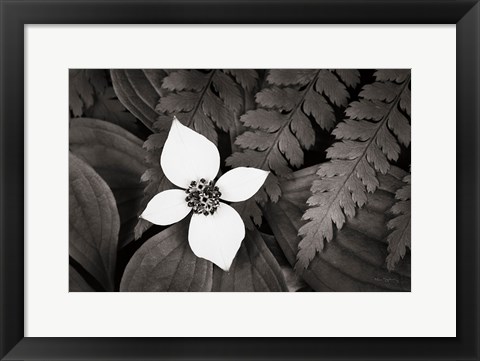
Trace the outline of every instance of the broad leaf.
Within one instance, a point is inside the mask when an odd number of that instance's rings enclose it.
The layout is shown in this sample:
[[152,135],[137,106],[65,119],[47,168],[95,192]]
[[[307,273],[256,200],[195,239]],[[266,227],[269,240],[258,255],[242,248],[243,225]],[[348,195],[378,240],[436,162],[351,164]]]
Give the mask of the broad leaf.
[[[296,270],[310,286],[317,291],[410,291],[410,258],[406,256],[397,266],[394,272],[389,272],[386,266],[385,260],[388,254],[386,241],[389,231],[386,226],[389,219],[388,211],[394,203],[394,193],[400,184],[405,172],[393,166],[387,176],[379,175],[379,186],[376,192],[372,194],[368,194],[366,206],[358,211],[354,218],[349,218],[343,228],[334,232],[334,240],[326,245],[323,251],[315,255],[307,269],[300,268]],[[301,240],[297,233],[299,229],[305,222],[301,219],[306,207],[305,202],[310,193],[309,188],[315,176],[316,167],[311,167],[295,172],[292,178],[282,183],[283,197],[276,203],[268,203],[264,214],[272,230],[286,257],[291,264],[295,265],[298,246]]]
[[213,291],[230,292],[262,292],[287,291],[288,289],[281,268],[267,247],[264,240],[259,232],[255,231],[247,231],[246,236],[234,260],[229,272],[224,272],[218,267],[214,267]]
[[153,123],[155,123],[159,114],[154,110],[161,97],[168,93],[168,92],[160,86],[163,79],[167,74],[164,70],[158,69],[112,69],[110,72],[115,92],[122,104],[146,126],[153,130]]
[[145,161],[146,152],[142,147],[142,141],[119,126],[101,120],[85,118],[75,118],[70,121],[69,147],[72,153],[86,161],[107,182],[115,197],[120,216],[121,224],[119,242],[121,247],[134,239],[134,229],[141,211],[143,195],[143,185],[140,178],[147,168]]
[[195,256],[188,245],[188,223],[190,219],[187,219],[168,228],[151,238],[137,250],[128,264],[124,272],[119,291],[144,292],[159,292],[210,291],[212,286],[212,273],[213,267],[212,263]]
[[232,207],[239,213],[242,218],[247,229],[251,230],[255,229],[255,224],[259,227],[262,223],[262,213],[262,212],[255,198],[255,196],[245,201],[232,204]]
[[186,291],[243,291],[247,292],[260,291],[286,291],[287,289],[284,277],[277,262],[268,249],[258,231],[249,231],[228,273],[221,270],[210,262],[195,256],[192,252],[188,243],[188,235],[189,217],[186,220],[171,226],[150,239],[135,253],[126,268],[121,284],[121,291],[154,291],[158,292],[173,291],[181,292]]
[[95,292],[95,291],[74,268],[70,265],[69,268],[69,292]]
[[95,100],[93,105],[85,111],[85,116],[92,118],[104,120],[120,126],[136,135],[141,135],[141,131],[136,119],[130,112],[126,110],[117,97],[112,87],[108,87],[102,94],[96,94]]
[[263,233],[260,233],[270,251],[275,258],[279,265],[281,269],[289,292],[294,292],[301,291],[309,287],[305,282],[294,270],[292,266],[288,261],[275,237],[275,236]]
[[71,154],[69,160],[69,250],[70,256],[95,278],[103,286],[106,291],[113,291],[114,285],[114,275],[116,260],[118,235],[120,226],[120,222],[114,197],[107,184],[91,167],[82,160]]

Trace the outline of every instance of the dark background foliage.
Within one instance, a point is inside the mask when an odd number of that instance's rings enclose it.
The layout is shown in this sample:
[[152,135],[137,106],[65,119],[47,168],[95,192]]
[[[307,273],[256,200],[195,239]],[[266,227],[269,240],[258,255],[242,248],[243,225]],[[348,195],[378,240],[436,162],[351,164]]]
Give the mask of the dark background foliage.
[[[70,291],[410,291],[410,70],[337,69],[243,70],[237,69],[209,70],[71,69],[70,77]],[[195,257],[186,242],[186,221],[167,227],[159,227],[137,218],[146,204],[156,193],[171,187],[159,165],[159,157],[174,114],[183,123],[217,143],[221,155],[223,172],[236,166],[252,166],[272,171],[265,185],[251,200],[234,205],[247,225],[247,235],[229,273],[225,273],[209,262]]]

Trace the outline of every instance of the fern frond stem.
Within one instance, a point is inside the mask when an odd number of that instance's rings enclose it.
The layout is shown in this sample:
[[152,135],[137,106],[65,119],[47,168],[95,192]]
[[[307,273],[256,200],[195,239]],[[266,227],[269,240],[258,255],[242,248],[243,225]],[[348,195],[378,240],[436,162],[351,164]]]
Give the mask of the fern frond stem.
[[388,111],[381,121],[375,132],[367,143],[362,153],[358,158],[354,164],[351,170],[345,178],[341,186],[337,191],[332,201],[328,207],[320,222],[321,224],[325,219],[329,213],[330,209],[338,197],[340,193],[344,188],[347,182],[353,174],[361,160],[365,157],[367,151],[374,140],[375,140],[378,133],[381,128],[386,125],[387,120],[388,120],[391,113],[398,105],[399,100],[410,80],[410,75],[409,78],[405,80],[405,82],[402,88],[392,103]]
[[239,135],[244,132],[244,128],[240,122],[240,118],[237,112],[233,112],[233,120],[234,124],[231,128],[229,132],[231,148],[231,152],[234,153],[240,151],[240,147],[234,143]]
[[237,145],[235,143],[237,137],[244,132],[246,128],[243,125],[240,120],[240,115],[246,113],[247,111],[255,108],[255,103],[252,92],[246,92],[241,86],[240,88],[242,93],[243,103],[243,109],[238,112],[233,112],[233,119],[234,125],[229,131],[231,146],[232,153],[239,151],[241,148]]
[[202,91],[196,104],[192,112],[188,122],[188,126],[189,124],[190,126],[193,119],[201,104],[202,104],[203,98],[205,94],[209,88],[212,82],[213,77],[215,73],[217,70],[213,69],[207,81],[206,85]]
[[288,119],[279,129],[276,134],[273,143],[272,147],[267,150],[263,160],[260,166],[261,169],[265,164],[267,160],[269,155],[273,149],[276,145],[280,136],[286,127],[290,125],[293,116],[298,110],[304,101],[306,96],[313,86],[313,85],[317,79],[321,69],[319,69],[308,85],[303,92],[300,100],[295,106],[289,114]]
[[257,82],[260,86],[259,85],[259,90],[260,90],[264,89],[267,83],[267,79],[269,71],[264,71],[261,79],[259,78]]
[[[409,219],[406,225],[403,229],[401,235],[402,236],[398,238],[403,238],[407,229],[410,225],[411,221],[411,217],[409,217]],[[405,214],[403,213],[400,215],[405,216]],[[390,243],[389,244],[390,246]]]
[[[388,266],[392,260],[394,250],[392,249],[393,245],[389,240],[388,245],[388,250],[389,254],[387,256],[387,268],[389,268]],[[399,238],[399,239],[403,239],[407,230],[411,223],[411,217],[409,217],[409,219],[407,223],[403,229]],[[391,270],[394,270],[400,260],[404,258],[404,256],[400,256],[395,262],[394,260],[391,266]],[[405,244],[405,251],[407,247],[411,249],[411,248],[412,247],[407,244]],[[402,214],[397,217],[406,215],[402,213]],[[396,248],[399,247],[397,243]]]

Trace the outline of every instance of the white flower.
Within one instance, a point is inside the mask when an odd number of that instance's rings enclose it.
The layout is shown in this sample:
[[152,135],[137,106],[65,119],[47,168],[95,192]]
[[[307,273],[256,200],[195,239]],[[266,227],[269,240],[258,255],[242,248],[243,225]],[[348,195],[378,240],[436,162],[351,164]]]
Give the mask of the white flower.
[[245,235],[245,226],[240,216],[235,209],[220,200],[231,202],[244,201],[251,197],[258,191],[265,181],[269,172],[254,168],[241,167],[230,170],[221,176],[218,181],[214,182],[220,167],[220,156],[218,150],[214,144],[202,135],[183,125],[174,117],[173,122],[161,155],[160,163],[166,177],[175,185],[184,189],[173,189],[162,192],[153,197],[140,217],[158,225],[169,225],[181,220],[193,211],[188,234],[189,245],[196,256],[209,260],[224,270],[228,271]]

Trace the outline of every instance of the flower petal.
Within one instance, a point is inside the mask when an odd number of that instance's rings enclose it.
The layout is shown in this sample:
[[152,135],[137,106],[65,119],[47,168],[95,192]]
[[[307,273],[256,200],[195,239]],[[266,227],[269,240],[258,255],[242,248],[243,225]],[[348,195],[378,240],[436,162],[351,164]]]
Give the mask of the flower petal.
[[174,184],[183,188],[187,188],[192,180],[197,180],[203,178],[209,180],[213,180],[218,172],[220,164],[220,156],[215,144],[202,135],[183,125],[182,125],[175,116],[162,152],[160,161],[162,169],[166,177]]
[[245,167],[239,167],[233,169],[222,175],[216,183],[222,195],[220,198],[227,201],[233,202],[237,202],[246,200],[253,196],[260,188],[264,183],[270,172],[262,170],[261,169]]
[[219,206],[213,215],[204,216],[203,214],[193,214],[190,224],[188,237],[190,246],[195,255],[208,260],[214,263],[225,271],[228,271],[245,235],[245,229],[244,224],[239,214],[230,206],[221,202]]
[[171,190],[163,191],[152,198],[143,212],[140,217],[152,223],[159,225],[169,225],[178,222],[187,216],[191,210],[185,199],[186,195],[184,190],[173,189]]

